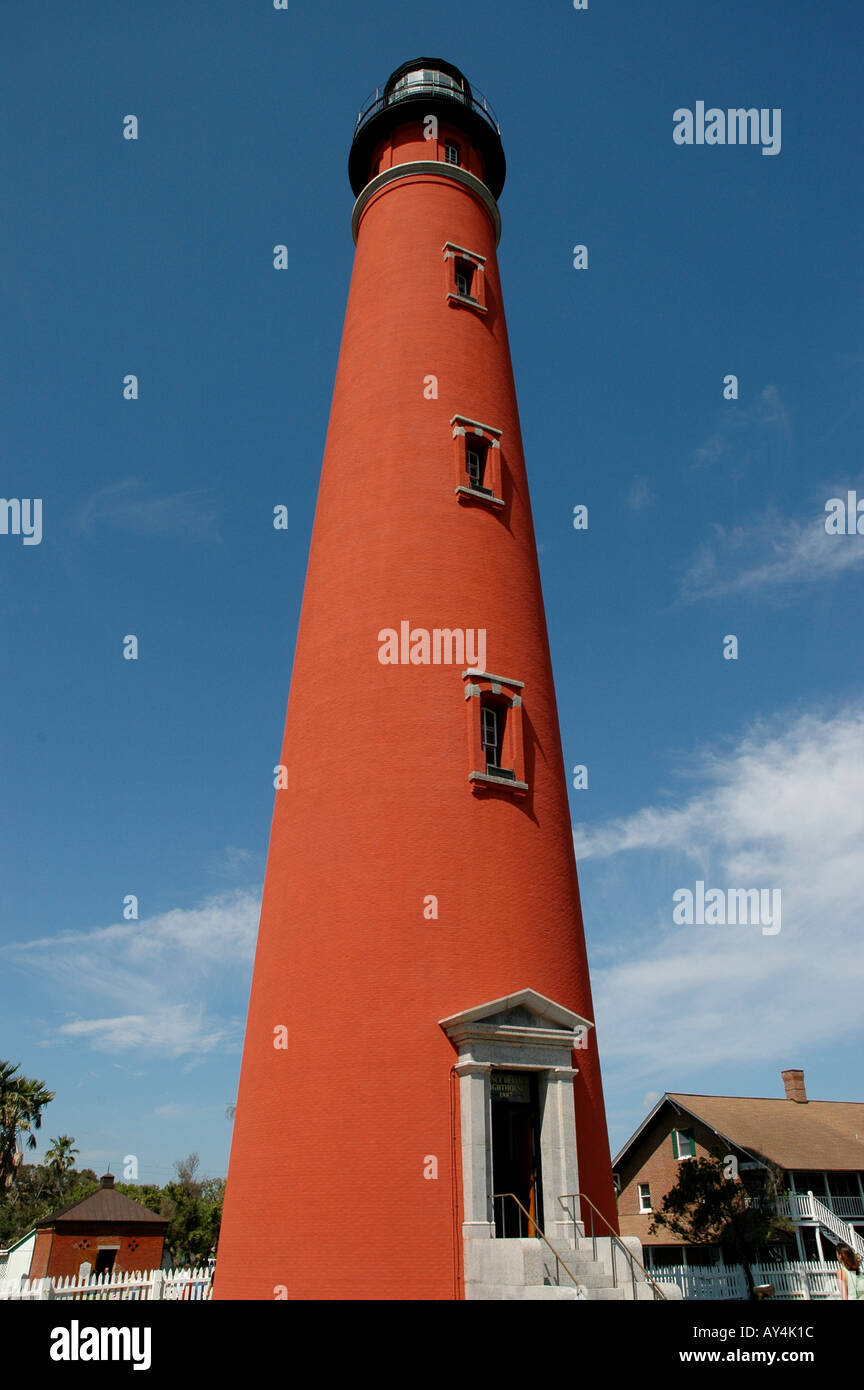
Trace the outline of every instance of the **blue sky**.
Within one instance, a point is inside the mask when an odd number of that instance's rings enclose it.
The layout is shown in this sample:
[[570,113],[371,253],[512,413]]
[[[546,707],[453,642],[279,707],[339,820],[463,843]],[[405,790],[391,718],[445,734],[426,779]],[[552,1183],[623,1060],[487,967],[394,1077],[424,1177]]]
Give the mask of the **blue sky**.
[[[590,788],[571,794],[613,1152],[664,1090],[781,1095],[780,1068],[803,1066],[811,1097],[860,1100],[864,681],[861,657],[864,537],[825,534],[825,501],[864,485],[860,449],[864,385],[861,244],[860,8],[843,0],[729,0],[722,5],[553,0],[298,5],[277,13],[273,0],[49,4],[5,9],[2,78],[3,495],[44,499],[42,543],[0,534],[0,925],[0,1051],[57,1091],[42,1134],[73,1133],[85,1162],[99,1169],[136,1154],[142,1181],[166,1181],[176,1158],[197,1149],[208,1173],[225,1174],[267,836],[309,537],[353,251],[346,160],[361,101],[406,57],[437,53],[459,64],[497,110],[508,160],[500,257],[568,767],[587,764]],[[674,926],[672,893],[696,884],[782,889],[783,928]],[[706,106],[782,109],[782,149],[674,144],[673,111]],[[285,243],[298,273],[272,270],[274,244]],[[122,660],[124,634],[140,636],[140,660]],[[121,138],[126,113],[140,117],[138,142]],[[123,401],[122,380],[137,373],[141,398]],[[572,529],[575,504],[589,505],[588,531]],[[123,921],[123,896],[135,893],[141,918]],[[589,269],[573,270],[574,244],[589,246]],[[739,636],[739,660],[723,660],[724,635]],[[277,503],[290,508],[286,533],[270,524]],[[739,376],[739,400],[722,399],[726,374]]]

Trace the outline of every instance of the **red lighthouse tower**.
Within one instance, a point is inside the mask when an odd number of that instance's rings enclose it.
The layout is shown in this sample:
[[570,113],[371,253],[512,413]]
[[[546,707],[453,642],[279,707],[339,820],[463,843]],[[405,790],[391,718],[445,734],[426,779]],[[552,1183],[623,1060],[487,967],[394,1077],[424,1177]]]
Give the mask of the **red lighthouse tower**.
[[220,1299],[446,1299],[483,1296],[486,1285],[507,1286],[502,1261],[538,1232],[565,1242],[573,1233],[574,1193],[584,1193],[615,1225],[615,1211],[588,971],[544,611],[496,253],[505,162],[497,123],[486,101],[450,63],[424,57],[400,66],[358,120],[349,162],[356,253],[331,412],[281,754],[288,783],[276,796],[215,1286]]

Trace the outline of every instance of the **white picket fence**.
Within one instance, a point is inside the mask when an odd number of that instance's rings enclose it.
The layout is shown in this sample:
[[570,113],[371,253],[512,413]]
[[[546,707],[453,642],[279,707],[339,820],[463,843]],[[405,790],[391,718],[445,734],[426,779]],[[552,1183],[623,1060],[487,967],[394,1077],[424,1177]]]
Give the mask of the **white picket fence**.
[[[112,1273],[81,1280],[74,1276],[0,1282],[0,1300],[210,1300],[212,1291],[212,1269],[203,1268],[166,1271],[159,1270]],[[754,1284],[773,1284],[777,1300],[832,1300],[840,1297],[836,1262],[809,1261],[750,1266]],[[678,1284],[685,1299],[702,1300],[742,1300],[748,1297],[746,1278],[742,1266],[663,1266],[650,1271],[654,1279]]]
[[[832,1300],[840,1297],[837,1262],[801,1261],[782,1264],[755,1264],[750,1267],[754,1284],[773,1284],[775,1300]],[[748,1290],[743,1266],[663,1266],[650,1271],[653,1279],[677,1283],[685,1299],[706,1300],[748,1299]]]
[[212,1290],[212,1270],[205,1268],[194,1269],[188,1268],[166,1272],[161,1270],[109,1273],[84,1279],[73,1276],[0,1282],[0,1300],[44,1300],[48,1299],[71,1300],[210,1300]]

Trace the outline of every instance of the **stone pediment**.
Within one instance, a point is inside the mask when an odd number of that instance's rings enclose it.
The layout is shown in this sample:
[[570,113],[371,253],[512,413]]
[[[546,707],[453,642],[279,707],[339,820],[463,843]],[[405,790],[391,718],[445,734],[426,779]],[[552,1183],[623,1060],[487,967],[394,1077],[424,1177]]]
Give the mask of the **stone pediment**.
[[471,1040],[498,1040],[513,1045],[542,1043],[546,1046],[574,1048],[593,1024],[581,1016],[531,989],[524,989],[513,994],[484,1003],[439,1021],[442,1028],[456,1046]]

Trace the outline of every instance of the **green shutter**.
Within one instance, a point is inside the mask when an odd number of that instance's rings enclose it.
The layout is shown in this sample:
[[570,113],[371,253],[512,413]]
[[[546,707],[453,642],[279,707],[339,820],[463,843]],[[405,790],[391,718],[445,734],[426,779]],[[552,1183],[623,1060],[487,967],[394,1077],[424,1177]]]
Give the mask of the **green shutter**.
[[678,1135],[678,1131],[673,1129],[672,1134],[672,1142],[673,1156],[676,1160],[679,1158]]
[[690,1157],[695,1157],[695,1140],[694,1131],[691,1129],[686,1132],[689,1146],[689,1153]]

